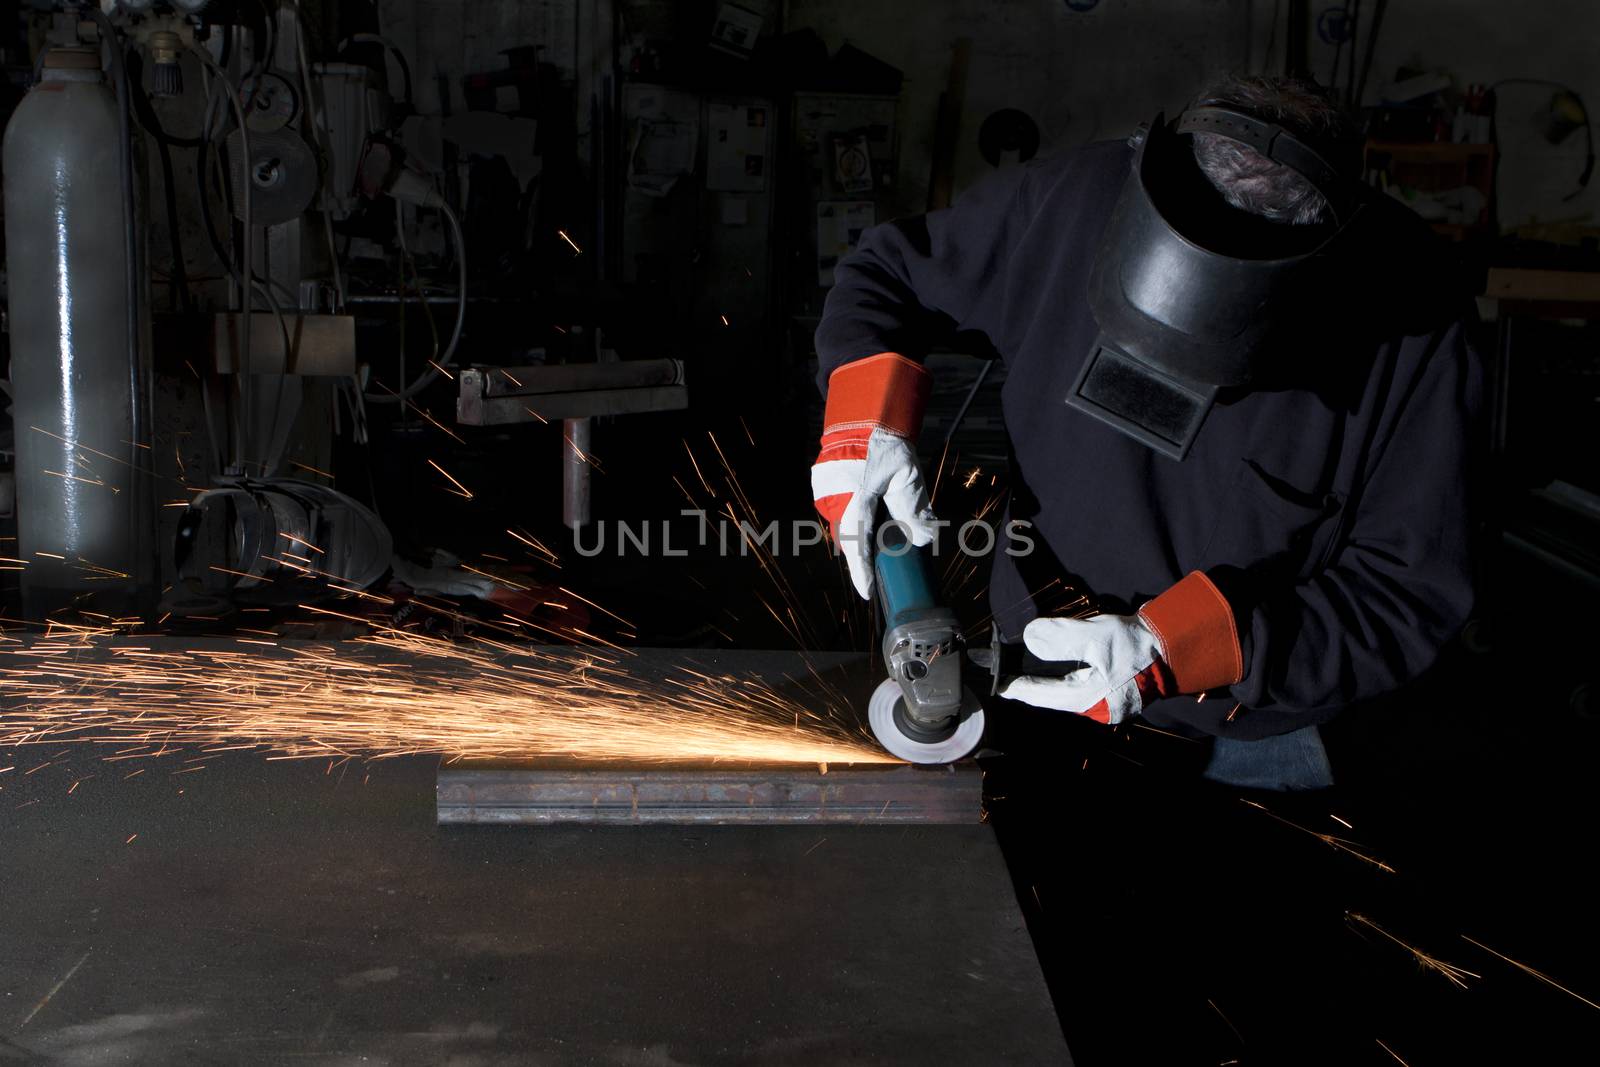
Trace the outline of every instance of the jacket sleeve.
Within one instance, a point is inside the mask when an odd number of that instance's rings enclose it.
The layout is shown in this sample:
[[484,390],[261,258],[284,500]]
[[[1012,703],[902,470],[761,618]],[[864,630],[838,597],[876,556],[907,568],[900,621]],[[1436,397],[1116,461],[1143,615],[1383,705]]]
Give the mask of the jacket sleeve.
[[1216,567],[1209,575],[1234,607],[1245,670],[1230,692],[1243,708],[1309,713],[1341,707],[1390,692],[1425,672],[1464,623],[1473,604],[1471,545],[1474,535],[1472,492],[1480,465],[1472,458],[1481,447],[1482,367],[1467,340],[1465,324],[1456,324],[1431,336],[1400,342],[1423,349],[1409,376],[1398,375],[1390,383],[1390,410],[1369,458],[1369,473],[1328,563],[1308,580],[1289,587],[1255,586],[1248,572]]
[[891,221],[865,230],[856,248],[839,261],[815,339],[819,362],[819,384],[825,393],[829,375],[842,364],[891,351],[920,361],[931,347],[962,329],[973,328],[972,314],[987,305],[1003,285],[1007,258],[1031,217],[1025,195],[1031,168],[1025,165],[1001,171],[968,189],[951,208]]

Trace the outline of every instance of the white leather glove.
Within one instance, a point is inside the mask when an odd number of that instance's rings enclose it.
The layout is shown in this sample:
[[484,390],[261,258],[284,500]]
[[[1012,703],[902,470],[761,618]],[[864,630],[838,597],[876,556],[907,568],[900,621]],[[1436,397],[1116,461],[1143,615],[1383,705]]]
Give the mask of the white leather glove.
[[1029,652],[1040,659],[1081,661],[1085,666],[1062,678],[1019,677],[1000,691],[1000,696],[1045,708],[1085,715],[1098,722],[1114,724],[1139,713],[1147,702],[1163,695],[1161,677],[1170,678],[1159,641],[1139,616],[1102,615],[1086,619],[1040,618],[1027,623],[1023,640]]
[[830,377],[821,450],[811,473],[814,501],[845,558],[853,585],[863,598],[870,598],[873,582],[874,534],[879,503],[904,528],[911,543],[920,547],[932,542],[938,530],[912,440],[917,430],[928,389],[928,374],[919,364],[893,353],[885,353],[839,367]]
[[1195,571],[1146,604],[1134,615],[1101,615],[1086,619],[1040,618],[1027,623],[1023,636],[1028,651],[1042,660],[1083,662],[1084,666],[1064,678],[1019,677],[1002,689],[999,695],[1041,707],[1084,715],[1102,723],[1116,724],[1140,712],[1155,699],[1197,693],[1238,682],[1243,677],[1243,661],[1232,608],[1217,587],[1201,572]]
[[914,449],[907,440],[881,428],[872,430],[864,445],[852,442],[825,445],[812,472],[812,488],[818,509],[826,519],[845,559],[853,585],[863,598],[870,597],[874,576],[872,563],[876,514],[880,500],[891,519],[903,524],[910,542],[918,547],[931,543],[936,533],[935,519]]

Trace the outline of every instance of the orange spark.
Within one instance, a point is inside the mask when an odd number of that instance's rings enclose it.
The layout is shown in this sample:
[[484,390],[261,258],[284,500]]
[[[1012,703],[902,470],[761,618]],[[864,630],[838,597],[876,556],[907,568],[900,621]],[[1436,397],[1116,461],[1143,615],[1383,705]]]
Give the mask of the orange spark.
[[1404,1067],[1409,1067],[1411,1066],[1396,1053],[1385,1043],[1380,1039],[1374,1038],[1375,1042],[1386,1052]]
[[1530,966],[1513,959],[1463,934],[1461,938],[1539,980],[1595,1009],[1600,1010],[1600,1004],[1590,1000],[1571,990]]
[[[168,647],[81,631],[25,638],[0,659],[0,687],[16,698],[0,708],[0,746],[80,744],[111,747],[106,758],[150,758],[185,747],[261,749],[272,759],[382,758],[419,753],[474,759],[549,757],[644,762],[723,760],[811,764],[894,763],[844,715],[825,707],[826,717],[757,678],[711,674],[680,665],[651,678],[640,676],[627,649],[586,647],[533,649],[479,636],[463,642],[389,629],[369,638],[336,645],[298,641],[254,644],[242,639],[207,639]],[[206,765],[198,761],[171,773],[194,773]],[[327,608],[321,614],[356,619]]]
[[1365,927],[1379,934],[1408,952],[1424,970],[1430,970],[1438,973],[1453,984],[1462,989],[1469,988],[1464,979],[1468,977],[1481,979],[1481,975],[1469,971],[1434,957],[1411,945],[1385,930],[1372,920],[1358,913],[1346,912],[1347,920]]
[[452,491],[468,500],[473,499],[473,494],[463,485],[446,471],[441,466],[431,459],[427,459],[428,464],[450,481],[457,488]]
[[1351,841],[1328,834],[1324,834],[1310,829],[1276,814],[1258,802],[1241,798],[1241,802],[1264,813],[1270,818],[1314,837],[1335,849],[1346,853],[1387,873],[1395,873],[1395,868],[1364,852]]

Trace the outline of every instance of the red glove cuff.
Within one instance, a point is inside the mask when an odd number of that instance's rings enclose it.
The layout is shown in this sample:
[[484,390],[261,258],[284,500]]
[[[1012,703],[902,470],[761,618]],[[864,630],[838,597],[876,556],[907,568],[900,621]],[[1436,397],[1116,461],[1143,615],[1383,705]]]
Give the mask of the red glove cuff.
[[865,437],[871,430],[881,428],[902,437],[913,438],[918,433],[931,386],[931,377],[920,364],[897,353],[885,352],[841,366],[830,375],[824,420],[824,435],[853,430]]
[[1196,570],[1143,606],[1138,613],[1156,636],[1171,674],[1176,693],[1193,694],[1236,683],[1243,677],[1243,660],[1233,612],[1226,599],[1205,574]]

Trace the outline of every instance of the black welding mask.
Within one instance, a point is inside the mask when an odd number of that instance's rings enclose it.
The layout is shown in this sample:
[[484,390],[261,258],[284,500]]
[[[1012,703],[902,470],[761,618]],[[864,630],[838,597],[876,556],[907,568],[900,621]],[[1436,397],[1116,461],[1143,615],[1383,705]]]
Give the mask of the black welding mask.
[[[1247,390],[1272,376],[1272,359],[1285,357],[1285,335],[1305,335],[1311,323],[1327,317],[1339,246],[1358,208],[1358,188],[1320,154],[1279,126],[1224,107],[1193,107],[1168,124],[1161,115],[1135,135],[1132,168],[1112,214],[1090,275],[1088,297],[1099,331],[1067,402],[1175,460],[1185,457],[1221,390]],[[1228,205],[1195,162],[1191,135],[1202,131],[1237,141],[1303,175],[1328,201],[1334,217],[1330,223],[1300,225],[1268,220]]]

